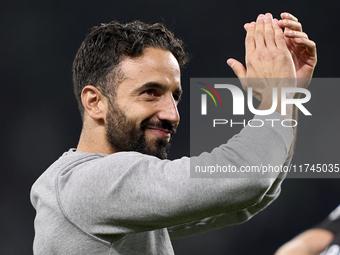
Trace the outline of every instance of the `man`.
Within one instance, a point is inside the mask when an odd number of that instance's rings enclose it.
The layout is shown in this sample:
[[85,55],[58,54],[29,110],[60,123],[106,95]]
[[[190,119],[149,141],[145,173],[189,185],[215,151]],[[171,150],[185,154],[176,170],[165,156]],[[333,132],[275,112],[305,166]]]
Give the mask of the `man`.
[[276,255],[314,255],[318,254],[323,255],[340,255],[340,204],[327,218],[313,228],[306,231],[302,233],[293,239],[282,246],[276,253]]
[[[227,225],[244,222],[272,202],[279,195],[282,174],[275,174],[274,178],[259,178],[259,173],[251,173],[239,178],[205,179],[190,179],[190,164],[232,164],[239,168],[243,165],[258,165],[264,163],[281,166],[286,161],[293,137],[291,128],[265,126],[255,130],[247,127],[227,143],[212,151],[190,159],[185,157],[172,161],[166,160],[170,140],[180,122],[177,107],[182,91],[180,80],[180,67],[186,63],[186,57],[181,42],[160,24],[147,25],[138,21],[124,25],[115,22],[94,28],[82,44],[75,58],[73,67],[75,92],[83,119],[83,128],[77,149],[68,151],[46,170],[32,187],[31,200],[36,209],[34,250],[36,254],[173,254],[169,234],[174,238],[195,234]],[[274,78],[293,78],[298,77],[311,78],[316,61],[315,44],[302,32],[300,23],[290,14],[283,14],[280,22],[269,14],[259,16],[257,21],[247,24],[246,51],[247,69],[234,59],[227,61],[239,78],[265,78],[252,87],[256,96],[262,101],[259,109],[271,108],[272,96],[270,92],[273,87],[290,87],[296,85],[289,82],[278,82]],[[281,119],[294,117],[292,109],[287,109],[287,114],[282,118],[279,98],[275,118]],[[307,87],[309,82],[297,85]],[[285,27],[285,37],[280,27]],[[244,87],[251,85],[244,83]]]

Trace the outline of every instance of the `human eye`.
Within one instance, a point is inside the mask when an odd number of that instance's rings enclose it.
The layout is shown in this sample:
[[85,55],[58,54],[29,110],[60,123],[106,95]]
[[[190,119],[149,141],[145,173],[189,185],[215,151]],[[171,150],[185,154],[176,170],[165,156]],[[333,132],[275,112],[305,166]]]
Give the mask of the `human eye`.
[[149,96],[156,96],[156,91],[153,89],[148,89],[144,91],[145,94]]
[[181,98],[179,94],[173,94],[173,97],[176,102],[179,102]]
[[156,99],[160,96],[159,92],[155,89],[147,89],[143,91],[142,94],[146,100],[151,101],[155,100]]

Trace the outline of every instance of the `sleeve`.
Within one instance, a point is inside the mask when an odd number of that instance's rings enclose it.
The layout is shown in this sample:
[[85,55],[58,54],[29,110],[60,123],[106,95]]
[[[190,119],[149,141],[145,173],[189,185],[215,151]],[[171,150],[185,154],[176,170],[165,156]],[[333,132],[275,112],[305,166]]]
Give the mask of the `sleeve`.
[[[200,220],[187,223],[176,226],[170,227],[168,229],[171,239],[183,238],[202,233],[215,229],[221,228],[230,225],[240,224],[248,220],[261,211],[269,205],[279,196],[281,189],[281,184],[285,177],[287,173],[282,172],[278,178],[275,181],[271,187],[266,193],[260,202],[256,204],[245,209],[229,213],[225,213],[214,217],[211,217]],[[284,166],[289,166],[292,158],[291,156],[284,164]]]
[[319,228],[327,230],[331,232],[335,235],[337,235],[339,231],[340,227],[340,204],[331,214],[320,223],[313,227],[314,228]]
[[[164,160],[134,152],[120,152],[95,160],[90,161],[63,169],[56,180],[56,189],[60,209],[67,218],[92,234],[123,234],[147,231],[193,223],[203,219],[212,223],[211,227],[240,223],[250,218],[265,207],[279,194],[280,186],[283,176],[279,173],[263,174],[258,172],[242,173],[236,175],[228,174],[223,178],[190,178],[190,166],[200,164],[231,164],[238,169],[246,165],[260,165],[264,164],[281,165],[285,162],[292,140],[293,135],[292,129],[280,126],[272,127],[268,121],[263,127],[257,128],[246,127],[237,135],[210,153],[204,153],[197,157],[190,158],[184,157],[174,161]],[[283,118],[278,113],[276,118]],[[256,115],[257,119],[265,117]]]

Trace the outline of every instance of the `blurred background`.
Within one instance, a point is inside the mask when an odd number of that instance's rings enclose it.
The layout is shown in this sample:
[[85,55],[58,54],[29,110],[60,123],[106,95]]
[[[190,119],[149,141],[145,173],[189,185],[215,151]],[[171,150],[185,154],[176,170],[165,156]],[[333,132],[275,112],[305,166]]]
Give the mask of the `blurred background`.
[[[1,48],[0,135],[1,142],[0,153],[0,254],[21,255],[32,254],[32,244],[34,236],[33,224],[35,212],[30,202],[30,188],[43,171],[65,151],[76,146],[81,130],[81,120],[73,94],[71,67],[76,52],[90,27],[114,20],[125,23],[138,19],[148,23],[163,22],[184,42],[193,59],[182,72],[182,86],[184,90],[184,97],[180,105],[181,123],[173,143],[170,158],[174,159],[189,154],[189,83],[191,77],[236,77],[225,61],[232,57],[244,62],[244,23],[255,20],[258,14],[270,12],[278,19],[281,12],[288,11],[298,17],[309,37],[318,44],[318,63],[314,77],[326,78],[339,76],[339,17],[340,1],[326,1],[294,0],[278,1],[220,1],[216,0],[164,1],[105,1],[101,0],[93,1],[33,1],[15,0],[0,2]],[[249,254],[260,255],[273,254],[278,247],[300,232],[323,220],[339,203],[340,179],[287,179],[283,185],[281,195],[272,205],[245,224],[225,228],[194,237],[173,241],[176,255],[207,254],[213,255],[232,254]],[[299,134],[293,163],[340,163],[339,105],[340,86],[311,86],[312,98],[307,107],[314,115],[310,118],[300,115]]]

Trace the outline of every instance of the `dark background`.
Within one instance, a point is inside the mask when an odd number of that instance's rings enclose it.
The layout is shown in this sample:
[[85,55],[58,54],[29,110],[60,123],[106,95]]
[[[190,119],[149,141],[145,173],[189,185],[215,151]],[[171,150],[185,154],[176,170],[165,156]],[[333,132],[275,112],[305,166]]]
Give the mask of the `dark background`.
[[[0,183],[0,254],[31,254],[34,234],[33,222],[35,214],[29,195],[31,186],[43,171],[65,151],[72,147],[76,147],[81,129],[81,122],[72,90],[71,67],[74,56],[81,42],[92,26],[115,19],[121,22],[128,22],[137,19],[147,22],[163,22],[179,37],[183,39],[193,58],[182,74],[182,85],[185,91],[184,98],[179,107],[182,121],[172,147],[171,158],[177,158],[189,154],[189,94],[188,90],[190,77],[236,77],[225,62],[230,56],[244,62],[244,35],[243,24],[256,19],[258,14],[270,12],[277,18],[282,11],[289,11],[298,17],[309,37],[317,43],[319,60],[314,77],[339,77],[339,1],[249,1],[91,1],[32,1],[16,0],[0,2],[1,44],[0,132],[1,136],[0,163],[1,176]],[[317,223],[339,204],[339,179],[286,179],[280,197],[268,208],[243,225],[228,227],[195,237],[174,241],[175,254],[272,254],[282,244],[303,230]],[[339,163],[339,101],[340,90],[338,86],[311,87],[312,97],[309,110],[326,118],[322,121],[301,116],[298,140],[294,163]],[[324,162],[315,162],[317,158]]]

